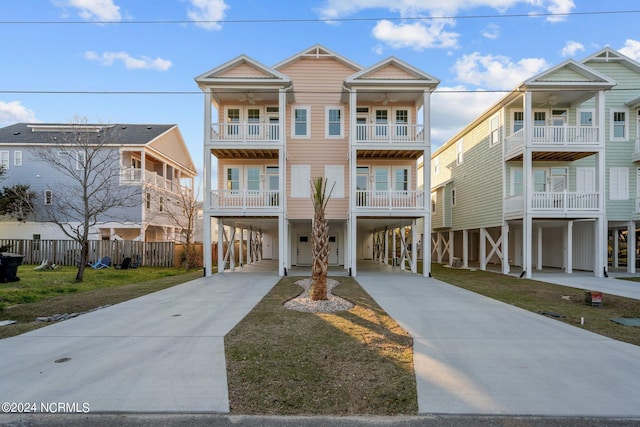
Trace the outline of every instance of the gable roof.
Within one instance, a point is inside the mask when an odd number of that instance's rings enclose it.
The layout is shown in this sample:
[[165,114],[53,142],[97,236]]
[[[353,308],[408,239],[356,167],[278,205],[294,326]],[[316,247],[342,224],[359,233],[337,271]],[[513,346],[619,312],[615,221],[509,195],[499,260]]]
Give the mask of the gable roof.
[[287,84],[291,82],[290,78],[274,69],[262,64],[255,60],[245,55],[241,55],[213,69],[206,72],[195,78],[199,86],[207,83],[226,84],[231,84],[236,85],[244,83],[249,84]]
[[145,145],[176,126],[175,124],[68,124],[18,123],[0,129],[0,144],[23,144],[21,145],[56,143],[69,133],[80,128],[86,129],[88,135],[95,140],[95,143],[105,143],[109,145]]
[[602,49],[594,54],[584,59],[581,63],[585,64],[589,62],[618,62],[637,73],[640,73],[640,63],[639,63],[617,51],[614,50],[608,47]]
[[528,89],[551,89],[573,87],[583,87],[607,89],[616,85],[615,81],[609,77],[587,66],[572,59],[569,59],[524,81],[520,87]]
[[345,81],[345,85],[350,86],[361,83],[371,85],[376,85],[392,83],[396,85],[400,84],[428,86],[434,89],[440,82],[438,79],[407,63],[395,57],[390,57],[371,66],[361,70],[348,77]]
[[313,57],[318,58],[323,57],[332,58],[345,65],[356,70],[361,70],[362,68],[360,65],[343,56],[338,54],[319,44],[316,44],[284,60],[273,66],[274,69],[280,69],[306,57]]

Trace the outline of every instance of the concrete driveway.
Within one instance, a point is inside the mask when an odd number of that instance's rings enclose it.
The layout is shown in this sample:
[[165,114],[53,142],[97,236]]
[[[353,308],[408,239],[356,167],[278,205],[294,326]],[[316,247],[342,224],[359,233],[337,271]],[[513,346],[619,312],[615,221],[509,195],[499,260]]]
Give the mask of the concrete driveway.
[[616,341],[432,279],[401,272],[387,273],[379,271],[369,272],[361,270],[356,279],[381,307],[414,337],[414,359],[420,413],[582,416],[640,416],[640,347]]
[[88,406],[90,412],[116,411],[153,412],[229,412],[229,407],[224,346],[224,337],[262,298],[279,280],[278,275],[259,273],[220,274],[190,282],[90,313],[15,337],[0,340],[0,402],[31,402],[40,403],[61,402]]

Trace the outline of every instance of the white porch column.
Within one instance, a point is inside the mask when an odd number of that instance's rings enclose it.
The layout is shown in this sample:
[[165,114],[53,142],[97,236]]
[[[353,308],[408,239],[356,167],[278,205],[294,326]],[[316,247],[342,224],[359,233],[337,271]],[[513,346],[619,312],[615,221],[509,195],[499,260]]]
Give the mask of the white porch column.
[[450,230],[448,233],[450,235],[448,236],[449,244],[448,248],[449,254],[449,265],[452,265],[454,256],[454,232]]
[[522,244],[522,268],[525,273],[524,278],[532,278],[532,235],[532,219],[530,215],[525,215],[523,221]]
[[224,226],[221,218],[218,218],[218,243],[217,247],[218,259],[218,273],[224,273],[224,243],[223,239],[224,235]]
[[396,253],[397,255],[396,246],[396,229],[394,228],[390,231],[392,231],[392,249],[391,247],[392,254],[391,259],[392,257],[392,266],[396,267]]
[[[603,215],[596,218],[594,225],[595,244],[594,265],[594,277],[604,277],[604,272],[607,266],[607,254],[606,249],[608,245],[607,238],[607,221]],[[614,251],[617,255],[617,228],[614,237],[614,244],[615,248]]]
[[417,224],[417,220],[412,220],[411,230],[412,234],[411,247],[412,251],[411,252],[411,261],[412,267],[411,269],[412,273],[417,273],[417,245],[418,239]]
[[542,261],[543,249],[542,251],[543,239],[543,230],[541,226],[538,226],[537,229],[537,266],[537,270],[542,270],[543,263]]
[[203,214],[203,263],[205,270],[205,276],[211,276],[213,272],[212,271],[212,254],[211,221],[212,217],[208,214]]
[[388,231],[386,227],[385,226],[384,235],[384,261],[383,261],[385,265],[388,265],[389,253],[389,240]]
[[284,213],[280,213],[278,216],[278,251],[279,249],[278,258],[278,272],[279,276],[284,276],[285,269],[287,265],[288,238],[287,233],[287,226]]
[[465,229],[461,232],[463,233],[462,238],[462,267],[464,268],[468,268],[469,254],[469,241],[468,236],[469,234],[467,229]]
[[236,230],[236,226],[234,221],[232,225],[230,228],[230,236],[229,240],[230,246],[230,257],[229,262],[231,271],[235,271],[235,250]]
[[634,221],[630,221],[627,226],[627,272],[632,273],[636,273],[636,263],[635,259],[636,247],[636,227]]
[[356,262],[357,235],[356,224],[357,226],[357,216],[352,212],[349,216],[350,245],[350,254],[349,256],[350,260],[351,276],[355,277],[357,273]]
[[[423,256],[423,277],[429,277],[431,273],[431,234],[430,230],[431,226],[429,213],[424,215],[423,220],[423,231],[424,229],[423,238],[422,250]],[[426,198],[425,201],[426,204]]]
[[509,252],[509,225],[505,223],[502,227],[502,273],[506,275],[510,273]]
[[522,249],[523,255],[523,268],[526,278],[531,278],[532,272],[532,249],[533,245],[532,234],[532,225],[533,219],[531,213],[531,202],[533,190],[533,181],[532,158],[531,148],[529,146],[533,137],[533,123],[532,92],[526,91],[523,98],[523,104],[524,132],[525,144],[523,153],[524,204]]
[[486,229],[484,228],[480,228],[479,256],[480,260],[480,270],[486,270],[487,261],[486,256]]
[[244,228],[241,226],[239,229],[240,232],[239,237],[239,266],[243,267],[244,263],[243,261],[244,255],[243,257],[244,248],[243,250],[244,238]]
[[566,246],[567,250],[566,253],[567,258],[566,261],[566,273],[572,274],[573,250],[573,229],[574,221],[570,220],[567,224],[566,239],[567,237]]
[[253,263],[252,244],[253,231],[251,226],[247,231],[247,264],[251,264]]
[[619,232],[618,228],[614,228],[613,231],[613,252],[612,256],[613,260],[613,267],[618,269],[619,265],[619,257],[618,259],[619,251]]

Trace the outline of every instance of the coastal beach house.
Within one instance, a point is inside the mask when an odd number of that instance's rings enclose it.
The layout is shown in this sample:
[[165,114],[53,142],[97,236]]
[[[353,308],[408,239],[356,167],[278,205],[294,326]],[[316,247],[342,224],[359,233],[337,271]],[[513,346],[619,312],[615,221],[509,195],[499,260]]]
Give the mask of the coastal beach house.
[[[131,240],[155,242],[179,240],[179,225],[167,216],[167,209],[181,200],[180,193],[192,191],[196,169],[177,125],[141,124],[69,124],[19,123],[0,129],[0,157],[5,173],[1,186],[26,185],[36,194],[35,209],[36,215],[23,221],[17,221],[6,218],[0,222],[0,237],[7,239],[68,239],[58,226],[46,221],[44,214],[58,195],[69,192],[74,183],[53,166],[35,155],[38,150],[58,150],[57,156],[69,156],[77,163],[76,168],[80,171],[86,154],[81,147],[100,146],[111,153],[104,157],[113,163],[115,182],[105,182],[101,185],[114,185],[131,187],[139,189],[139,203],[131,207],[112,209],[91,228],[90,235],[93,240]],[[79,132],[88,143],[76,144]]]
[[609,48],[605,48],[581,61],[568,60],[526,80],[488,109],[432,154],[431,166],[432,246],[434,260],[468,267],[472,262],[483,270],[490,264],[498,264],[505,275],[513,267],[521,270],[522,276],[531,278],[533,271],[548,267],[562,269],[568,273],[578,270],[592,271],[597,278],[605,275],[609,264],[616,267],[626,264],[628,271],[635,272],[636,222],[640,217],[640,149],[638,145],[640,109],[640,64]]
[[[310,195],[310,180],[315,177],[327,177],[332,193],[327,209],[330,231],[330,265],[343,266],[351,275],[356,275],[358,260],[396,258],[403,267],[416,271],[417,221],[429,230],[430,216],[427,191],[416,189],[417,160],[421,157],[430,158],[430,96],[440,81],[397,58],[391,57],[366,68],[320,45],[315,45],[271,67],[242,55],[195,78],[204,95],[204,146],[205,158],[204,237],[209,237],[213,219],[219,225],[218,250],[218,271],[235,267],[236,258],[247,263],[266,258],[277,260],[279,274],[284,275],[290,266],[309,266],[311,262],[311,225],[313,210]],[[211,274],[211,251],[205,254],[206,273]],[[205,241],[205,252],[212,247]],[[430,271],[426,261],[425,276]],[[427,170],[423,179],[429,181]]]

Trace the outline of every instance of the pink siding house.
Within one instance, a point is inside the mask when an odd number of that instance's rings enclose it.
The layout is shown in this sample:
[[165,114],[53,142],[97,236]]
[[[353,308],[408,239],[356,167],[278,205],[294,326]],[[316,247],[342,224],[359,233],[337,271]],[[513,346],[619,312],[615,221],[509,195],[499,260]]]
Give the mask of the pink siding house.
[[430,159],[430,97],[440,81],[397,58],[391,57],[366,68],[320,45],[315,45],[271,67],[242,55],[195,78],[205,97],[204,149],[205,155],[204,230],[206,272],[212,273],[211,245],[208,237],[217,226],[219,247],[228,247],[228,251],[218,250],[218,272],[234,267],[234,246],[243,251],[241,258],[247,264],[264,258],[277,260],[279,274],[284,275],[290,267],[311,265],[310,233],[313,214],[309,182],[312,177],[325,176],[334,187],[327,211],[330,228],[330,264],[343,267],[352,275],[357,275],[358,261],[372,259],[385,263],[391,261],[416,273],[418,251],[424,256],[424,276],[429,274],[430,257],[429,240],[418,235],[418,229],[430,230],[429,170],[418,180],[417,159]]

